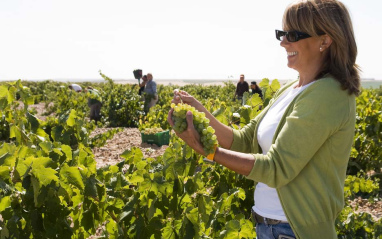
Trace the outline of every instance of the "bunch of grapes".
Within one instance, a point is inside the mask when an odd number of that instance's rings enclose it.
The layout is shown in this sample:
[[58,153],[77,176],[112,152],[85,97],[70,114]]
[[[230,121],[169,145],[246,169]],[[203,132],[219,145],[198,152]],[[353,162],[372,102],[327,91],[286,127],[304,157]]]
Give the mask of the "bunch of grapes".
[[165,131],[163,129],[159,127],[160,128],[147,128],[142,131],[141,132],[147,135],[154,134]]
[[181,133],[187,129],[186,112],[191,111],[193,115],[193,123],[196,130],[199,134],[201,138],[201,142],[205,151],[207,155],[213,153],[215,148],[217,144],[217,138],[215,134],[215,130],[209,125],[209,119],[205,117],[205,113],[197,111],[195,108],[189,105],[181,103],[176,105],[172,102],[171,106],[174,110],[173,112],[172,119],[174,123],[174,127],[173,127],[175,131]]

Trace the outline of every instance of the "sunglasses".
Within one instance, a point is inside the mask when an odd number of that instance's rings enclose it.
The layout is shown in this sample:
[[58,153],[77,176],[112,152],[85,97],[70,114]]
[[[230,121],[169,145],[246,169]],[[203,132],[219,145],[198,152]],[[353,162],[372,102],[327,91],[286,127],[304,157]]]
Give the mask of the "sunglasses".
[[311,37],[309,34],[303,32],[295,31],[287,31],[275,30],[276,34],[276,38],[282,42],[284,35],[288,41],[289,42],[297,42],[297,41]]

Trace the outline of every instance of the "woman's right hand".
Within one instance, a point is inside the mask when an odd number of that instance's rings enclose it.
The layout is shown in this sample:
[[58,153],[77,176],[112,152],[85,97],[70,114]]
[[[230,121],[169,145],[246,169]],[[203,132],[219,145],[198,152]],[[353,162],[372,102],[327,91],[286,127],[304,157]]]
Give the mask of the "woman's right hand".
[[195,107],[197,103],[197,100],[192,96],[186,92],[181,90],[175,89],[174,92],[174,97],[171,103],[179,104],[177,103],[184,103]]
[[[174,97],[171,102],[175,104],[182,103],[182,102],[189,105],[193,107],[200,112],[204,112],[206,117],[211,121],[209,125],[215,129],[215,133],[218,139],[220,145],[224,148],[230,148],[232,144],[233,140],[233,132],[231,128],[223,124],[216,119],[199,101],[192,96],[186,92],[181,90],[176,89],[174,92]],[[196,140],[186,141],[186,138],[195,138],[192,133],[187,136],[184,136],[182,139],[194,146],[199,144],[193,143],[189,142],[196,142]],[[169,113],[168,122],[169,120],[170,125],[173,123],[171,119],[172,109]]]

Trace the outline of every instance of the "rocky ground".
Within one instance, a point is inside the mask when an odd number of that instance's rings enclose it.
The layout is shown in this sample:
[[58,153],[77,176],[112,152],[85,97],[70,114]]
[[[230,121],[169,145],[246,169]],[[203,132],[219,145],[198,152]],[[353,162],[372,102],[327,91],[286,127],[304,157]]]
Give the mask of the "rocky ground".
[[381,199],[377,200],[373,201],[375,202],[370,202],[366,199],[363,199],[360,197],[354,200],[350,201],[349,202],[353,209],[357,212],[366,212],[371,214],[375,220],[378,220],[382,218],[382,203]]
[[[134,147],[140,148],[145,158],[150,157],[154,158],[158,156],[163,154],[165,150],[168,146],[166,145],[159,147],[157,145],[153,144],[142,143],[140,131],[136,128],[125,128],[120,132],[115,134],[112,139],[107,140],[106,144],[102,147],[98,148],[93,148],[93,153],[97,162],[97,169],[106,165],[114,165],[124,159],[119,156],[125,151]],[[99,128],[92,132],[91,136],[103,133],[111,129],[105,128]]]
[[[97,162],[97,169],[106,165],[111,165],[115,164],[120,161],[123,160],[120,156],[124,151],[133,147],[137,147],[141,149],[145,157],[156,157],[163,154],[165,150],[168,146],[165,145],[160,147],[150,144],[142,143],[141,138],[141,134],[137,128],[124,128],[122,131],[114,135],[112,139],[109,139],[103,147],[93,149],[94,156]],[[381,199],[370,202],[367,199],[358,198],[349,202],[352,207],[358,212],[368,212],[377,220],[382,219],[382,203]],[[41,119],[45,119],[42,115],[44,111],[45,103],[42,103],[31,106],[37,110],[37,116]],[[99,134],[111,129],[105,128],[99,128],[92,132],[92,136]]]

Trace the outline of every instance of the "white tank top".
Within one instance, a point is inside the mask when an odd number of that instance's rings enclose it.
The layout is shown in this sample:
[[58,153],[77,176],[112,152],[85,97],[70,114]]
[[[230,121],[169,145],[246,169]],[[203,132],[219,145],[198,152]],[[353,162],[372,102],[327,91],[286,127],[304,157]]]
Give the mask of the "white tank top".
[[[308,86],[315,82],[314,81],[302,87],[294,88],[297,84],[285,90],[283,93],[270,108],[260,123],[257,134],[259,144],[262,150],[264,155],[266,155],[271,147],[273,138],[277,127],[286,109],[293,99]],[[263,183],[258,183],[255,190],[254,195],[255,205],[253,206],[253,210],[260,215],[268,218],[280,220],[287,221],[286,217],[280,202],[276,189],[270,187]]]

